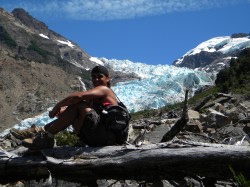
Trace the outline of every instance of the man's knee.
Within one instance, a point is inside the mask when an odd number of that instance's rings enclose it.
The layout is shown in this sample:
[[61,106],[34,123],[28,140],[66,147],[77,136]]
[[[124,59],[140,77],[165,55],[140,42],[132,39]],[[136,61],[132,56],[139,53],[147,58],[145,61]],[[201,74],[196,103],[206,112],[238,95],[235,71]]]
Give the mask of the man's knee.
[[85,102],[84,101],[77,103],[77,107],[76,105],[78,112],[81,114],[79,115],[84,115],[91,110],[90,106]]
[[82,108],[88,108],[90,106],[84,101],[80,101],[82,102],[76,103],[76,105],[77,107]]
[[83,102],[79,102],[68,106],[69,109],[77,109],[75,110],[83,109],[88,107],[87,103]]

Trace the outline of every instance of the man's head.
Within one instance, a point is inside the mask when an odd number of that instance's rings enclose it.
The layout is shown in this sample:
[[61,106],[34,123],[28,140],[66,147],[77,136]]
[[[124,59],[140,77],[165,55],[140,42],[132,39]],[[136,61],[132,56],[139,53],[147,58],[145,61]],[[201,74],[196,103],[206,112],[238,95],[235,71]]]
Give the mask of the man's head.
[[96,66],[92,69],[91,74],[93,84],[96,88],[96,86],[104,85],[109,87],[111,86],[110,82],[109,73],[108,69],[106,67],[102,66],[98,65],[100,66]]
[[109,72],[107,68],[103,66],[99,65],[100,66],[96,66],[92,69],[91,74],[98,73],[103,74],[108,77],[109,77]]

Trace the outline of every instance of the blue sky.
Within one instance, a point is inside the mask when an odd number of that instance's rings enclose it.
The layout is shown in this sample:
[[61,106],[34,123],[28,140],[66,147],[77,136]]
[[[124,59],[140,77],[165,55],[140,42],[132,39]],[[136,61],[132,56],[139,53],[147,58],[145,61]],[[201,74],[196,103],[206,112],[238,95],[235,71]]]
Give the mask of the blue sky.
[[148,64],[170,64],[191,49],[195,47],[202,42],[217,36],[229,36],[234,33],[250,33],[250,26],[249,22],[250,14],[250,0],[38,0],[0,0],[0,6],[9,12],[16,8],[24,8],[30,15],[43,22],[52,30],[60,34],[76,43],[91,56],[96,57],[104,57],[109,59],[130,60],[134,62],[140,62]]

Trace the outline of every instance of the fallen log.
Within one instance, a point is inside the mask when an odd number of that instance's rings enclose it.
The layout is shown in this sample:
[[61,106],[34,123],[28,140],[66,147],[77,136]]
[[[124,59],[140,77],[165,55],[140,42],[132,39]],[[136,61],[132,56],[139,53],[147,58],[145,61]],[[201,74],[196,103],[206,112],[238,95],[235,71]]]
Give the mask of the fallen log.
[[0,150],[0,182],[35,179],[47,177],[51,172],[52,177],[66,181],[79,182],[83,182],[93,181],[99,179],[117,179],[115,180],[127,179],[152,181],[156,180],[180,180],[187,176],[200,176],[208,178],[215,178],[221,180],[234,178],[229,168],[230,165],[235,171],[240,172],[247,178],[250,178],[250,146],[240,146],[217,144],[212,144],[183,141],[173,141],[171,142],[146,145],[140,147],[136,147],[132,145],[99,147],[94,148],[86,147],[54,147],[56,148],[32,152],[24,148],[11,151]]

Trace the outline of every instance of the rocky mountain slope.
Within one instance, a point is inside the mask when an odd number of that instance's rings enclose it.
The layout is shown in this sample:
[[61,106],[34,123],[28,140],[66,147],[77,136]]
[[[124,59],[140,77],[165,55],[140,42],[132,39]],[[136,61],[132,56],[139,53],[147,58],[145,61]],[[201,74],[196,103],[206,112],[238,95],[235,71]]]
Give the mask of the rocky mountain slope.
[[[68,40],[59,34],[51,30],[43,23],[35,19],[22,9],[14,9],[11,14],[2,9],[0,9],[0,98],[0,107],[1,111],[0,118],[1,129],[5,129],[5,125],[9,126],[15,124],[20,120],[30,117],[42,112],[50,106],[52,106],[55,100],[60,100],[71,92],[81,90],[84,83],[87,88],[91,86],[88,70],[95,66],[96,62],[92,61],[89,55],[75,43]],[[115,72],[111,70],[111,74],[114,78],[113,83],[133,78],[134,76],[125,75],[120,72]]]
[[[59,46],[55,43],[45,39],[38,35],[39,31],[43,31],[53,38],[62,40],[63,38],[55,33],[47,29],[45,25],[32,18],[21,10],[15,10],[12,15],[2,10],[0,10],[0,86],[0,104],[1,112],[0,123],[4,125],[14,124],[18,121],[40,112],[52,104],[53,100],[58,99],[75,90],[79,90],[80,86],[78,79],[82,72],[79,68],[77,68],[61,58],[61,55],[65,55],[66,51],[69,50],[68,54],[71,54],[69,46]],[[82,56],[87,60],[88,56],[82,52]],[[26,22],[31,25],[25,25]],[[89,59],[87,63],[91,64]],[[24,19],[24,23],[20,21]],[[65,53],[61,53],[61,51],[65,51]]]

